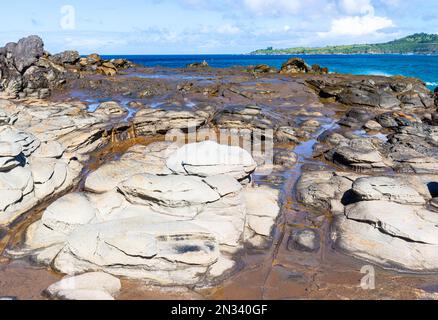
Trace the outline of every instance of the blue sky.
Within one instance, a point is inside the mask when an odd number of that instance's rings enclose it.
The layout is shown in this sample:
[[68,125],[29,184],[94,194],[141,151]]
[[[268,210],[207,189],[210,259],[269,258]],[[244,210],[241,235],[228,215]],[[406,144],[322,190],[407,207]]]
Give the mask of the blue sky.
[[48,51],[57,52],[67,49],[77,49],[83,54],[94,52],[109,54],[198,54],[221,53],[244,53],[260,48],[271,46],[278,48],[301,46],[316,46],[340,44],[382,42],[417,32],[438,33],[438,1],[434,0],[252,0],[89,0],[21,0],[13,2],[9,1],[2,3],[2,17],[0,21],[0,43],[5,43],[30,34],[37,34],[43,37]]

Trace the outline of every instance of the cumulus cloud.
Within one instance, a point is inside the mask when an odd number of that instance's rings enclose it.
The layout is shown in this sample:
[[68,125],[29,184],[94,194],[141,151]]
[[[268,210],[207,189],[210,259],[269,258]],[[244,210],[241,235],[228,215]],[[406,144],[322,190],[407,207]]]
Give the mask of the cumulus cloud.
[[251,11],[256,14],[278,14],[283,12],[292,13],[298,13],[298,10],[301,8],[303,1],[293,0],[244,0],[243,3],[245,7]]
[[224,34],[233,35],[240,33],[240,28],[234,25],[230,24],[225,24],[223,25],[222,25],[217,28],[217,32],[220,34]]
[[340,8],[347,14],[349,15],[353,15],[360,14],[358,15],[368,14],[373,15],[375,11],[374,7],[371,2],[370,0],[340,0],[339,3]]
[[331,27],[330,31],[326,32],[321,32],[317,34],[324,37],[331,36],[337,36],[341,35],[358,36],[374,34],[379,31],[386,28],[393,27],[394,25],[393,21],[386,17],[382,17],[371,15],[367,15],[363,16],[351,16],[343,17],[336,19],[332,20]]

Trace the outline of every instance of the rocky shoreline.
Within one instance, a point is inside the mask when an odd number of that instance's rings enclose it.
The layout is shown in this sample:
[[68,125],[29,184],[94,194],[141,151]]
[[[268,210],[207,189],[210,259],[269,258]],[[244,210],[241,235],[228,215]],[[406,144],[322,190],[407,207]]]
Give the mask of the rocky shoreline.
[[[2,284],[2,272],[9,272],[16,261],[32,261],[27,270],[43,267],[69,277],[44,291],[53,298],[78,299],[146,298],[145,288],[174,288],[169,297],[184,289],[180,297],[205,298],[225,297],[245,298],[260,291],[261,298],[317,298],[329,293],[334,298],[377,298],[376,292],[357,289],[361,277],[359,265],[372,264],[381,271],[380,295],[387,297],[435,297],[422,286],[436,281],[438,233],[438,164],[437,95],[416,79],[400,77],[360,76],[329,74],[326,68],[308,65],[300,59],[289,59],[279,71],[263,65],[246,68],[214,69],[201,62],[182,69],[144,68],[123,60],[104,61],[97,55],[82,57],[72,51],[51,55],[45,52],[40,38],[33,36],[0,49],[0,167],[0,243],[5,263],[0,269],[0,296],[12,295]],[[246,291],[238,285],[249,280],[254,288]],[[135,288],[138,296],[127,296],[126,287]],[[395,284],[389,279],[399,278],[408,271],[401,284]],[[339,272],[349,273],[344,287]],[[228,293],[217,296],[220,286]],[[41,293],[50,285],[35,290]]]

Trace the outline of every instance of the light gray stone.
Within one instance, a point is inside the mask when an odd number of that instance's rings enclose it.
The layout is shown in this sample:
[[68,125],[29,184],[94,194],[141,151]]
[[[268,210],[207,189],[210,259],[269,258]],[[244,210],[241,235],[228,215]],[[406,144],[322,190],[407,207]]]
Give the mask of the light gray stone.
[[257,165],[251,155],[245,150],[238,147],[232,147],[225,145],[221,145],[213,141],[205,141],[205,142],[189,144],[182,147],[169,157],[167,161],[167,167],[174,172],[178,174],[184,174],[195,175],[205,177],[225,174],[230,175],[239,180],[246,178],[255,170]]

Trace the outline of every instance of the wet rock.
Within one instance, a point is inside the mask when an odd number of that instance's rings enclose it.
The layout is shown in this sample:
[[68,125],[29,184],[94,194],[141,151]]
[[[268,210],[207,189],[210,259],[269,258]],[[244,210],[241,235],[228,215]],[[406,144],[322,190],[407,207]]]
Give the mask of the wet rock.
[[422,82],[417,80],[408,78],[392,77],[378,78],[358,80],[354,79],[308,80],[307,83],[318,90],[320,96],[324,98],[333,98],[342,103],[349,105],[359,105],[377,108],[394,110],[405,109],[421,109],[433,107],[433,99],[432,95]]
[[277,165],[282,166],[286,168],[290,168],[294,167],[298,160],[298,156],[295,153],[288,150],[283,150],[275,152],[274,157],[274,164]]
[[384,146],[385,151],[390,159],[395,162],[395,168],[403,168],[412,172],[423,173],[434,173],[438,172],[438,147],[437,142],[438,132],[435,127],[420,123],[413,123],[412,125],[397,127],[395,134],[389,136],[387,141]]
[[259,106],[251,105],[246,106],[235,106],[227,107],[219,111],[214,117],[213,122],[220,128],[253,129],[263,129],[272,128],[272,122],[263,114],[262,110]]
[[291,250],[296,250],[308,252],[315,252],[319,251],[320,247],[320,235],[315,230],[309,229],[300,229],[296,230],[293,230],[288,241],[288,250],[293,251]]
[[52,285],[46,289],[46,293],[52,297],[64,300],[114,300],[114,296],[118,294],[121,288],[121,281],[115,277],[105,273],[99,272],[94,272],[92,273],[86,273],[78,276],[70,277],[66,277],[60,281]]
[[299,58],[291,58],[282,65],[280,72],[282,74],[294,74],[307,73],[311,71],[311,67],[307,64],[306,64],[304,60]]
[[282,126],[277,129],[275,133],[275,137],[276,141],[280,142],[289,142],[298,143],[299,141],[298,134],[294,128],[286,126]]
[[341,119],[338,123],[341,125],[349,127],[355,128],[363,126],[365,122],[366,122],[373,117],[373,114],[366,110],[357,108],[352,108],[346,115],[346,116]]
[[363,138],[349,140],[347,143],[341,143],[331,151],[326,154],[326,158],[337,164],[346,166],[358,171],[367,170],[379,170],[386,167],[385,159],[382,155],[376,142],[371,139]]
[[205,61],[192,63],[187,65],[187,68],[204,68],[209,67],[208,63],[204,60]]

